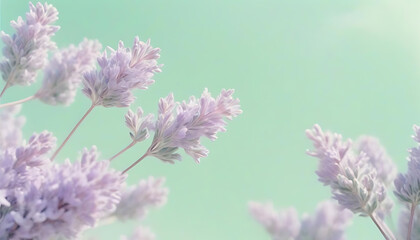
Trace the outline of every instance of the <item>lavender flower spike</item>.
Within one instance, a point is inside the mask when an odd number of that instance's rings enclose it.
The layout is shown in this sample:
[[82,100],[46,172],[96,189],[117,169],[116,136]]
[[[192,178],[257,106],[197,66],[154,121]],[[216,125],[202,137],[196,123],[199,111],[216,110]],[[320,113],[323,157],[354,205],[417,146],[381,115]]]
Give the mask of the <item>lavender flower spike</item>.
[[264,204],[256,202],[249,202],[249,210],[253,218],[262,225],[271,236],[273,240],[295,240],[298,236],[300,231],[301,225],[297,212],[294,208],[290,208],[279,212],[274,208],[272,204],[268,203]]
[[58,26],[50,25],[58,19],[58,11],[51,5],[46,3],[44,4],[38,3],[35,5],[29,3],[30,10],[26,15],[26,22],[20,17],[15,21],[11,21],[11,25],[16,31],[15,35],[11,36],[1,31],[1,37],[5,45],[3,49],[3,53],[6,59],[0,63],[0,69],[3,79],[7,82],[4,90],[8,87],[16,84],[21,85],[30,85],[35,81],[36,75],[38,70],[43,68],[46,63],[48,51],[57,47],[50,39],[59,28]]
[[356,151],[360,153],[360,152],[364,152],[367,156],[369,158],[369,162],[372,167],[376,169],[377,173],[377,179],[382,182],[386,186],[390,186],[393,182],[397,174],[397,170],[396,166],[392,160],[387,153],[384,147],[380,143],[378,139],[373,137],[367,136],[362,136],[357,140],[356,144]]
[[[175,103],[172,94],[165,98],[160,100],[159,105],[159,116],[155,128],[155,133],[152,145],[149,150],[151,155],[168,162],[172,162],[182,159],[180,155],[174,152],[179,148],[183,148],[185,152],[199,162],[200,158],[207,156],[208,150],[200,144],[200,138],[204,136],[212,140],[217,139],[216,134],[221,131],[226,131],[225,127],[226,123],[225,118],[230,120],[242,113],[239,104],[239,99],[233,99],[234,90],[222,90],[221,94],[215,99],[211,97],[207,89],[205,89],[200,99],[193,98],[192,96],[188,102]],[[173,114],[176,107],[176,115]]]
[[[420,202],[420,145],[416,147],[409,150],[408,169],[406,174],[399,174],[397,178],[394,183],[395,185],[395,190],[394,192],[398,199],[406,203],[418,205]],[[413,139],[418,143],[420,143],[420,127],[415,125],[413,128],[415,133]]]
[[139,142],[149,138],[149,130],[154,130],[153,114],[149,114],[144,117],[143,111],[141,107],[138,107],[136,114],[133,111],[129,110],[125,116],[125,121],[127,126],[130,130],[130,135],[133,141],[127,146],[109,159],[111,161],[132,147]]
[[[420,202],[420,145],[416,147],[409,150],[408,169],[406,174],[399,174],[394,182],[395,188],[394,192],[398,199],[403,202],[407,204],[410,208],[410,215],[407,233],[406,236],[411,236],[412,232],[413,223],[417,206]],[[417,143],[420,143],[420,127],[415,125],[413,128],[415,132],[413,138]]]
[[97,221],[113,212],[120,199],[120,190],[125,177],[119,172],[109,169],[109,161],[96,161],[96,147],[91,150],[85,150],[80,160],[74,163],[67,162],[61,165],[51,163],[43,170],[42,174],[37,174],[37,181],[26,181],[25,188],[17,188],[8,198],[12,197],[16,199],[3,217],[0,227],[0,235],[8,239],[76,239],[82,230],[94,226]]
[[125,120],[127,127],[131,130],[130,135],[133,141],[136,142],[140,142],[148,138],[149,138],[149,129],[153,130],[154,126],[153,125],[153,114],[149,114],[145,116],[141,107],[138,107],[136,113],[132,112],[134,111],[129,110],[125,116]]
[[314,240],[346,240],[345,232],[346,228],[350,225],[353,214],[348,210],[344,209],[335,202],[328,200],[322,202],[318,204],[315,214],[311,215],[304,216],[302,220],[302,225],[301,230],[299,236],[296,240],[305,240],[309,239]]
[[142,219],[146,215],[149,208],[155,207],[159,207],[165,204],[167,200],[168,189],[163,187],[165,180],[164,178],[160,178],[156,179],[150,176],[147,180],[141,180],[137,186],[125,187],[122,193],[121,200],[117,207],[116,211],[112,215],[116,217],[121,220],[137,219]]
[[84,76],[84,86],[83,90],[84,94],[92,100],[93,105],[101,105],[105,107],[127,107],[135,100],[130,90],[137,89],[145,89],[155,81],[152,78],[156,72],[160,72],[160,65],[157,64],[160,49],[150,47],[150,41],[142,42],[136,36],[132,49],[125,48],[123,42],[120,42],[116,51],[109,47],[111,52],[109,58],[106,52],[97,60],[102,70],[87,72]]
[[130,237],[128,238],[125,236],[123,236],[119,239],[122,240],[154,240],[155,238],[155,234],[148,228],[141,226],[140,226],[136,228],[136,229]]
[[0,151],[12,147],[16,147],[22,144],[22,128],[25,122],[25,118],[22,116],[15,116],[20,112],[21,106],[14,106],[12,107],[6,108],[0,112]]
[[83,77],[83,73],[94,68],[95,64],[95,59],[99,56],[99,52],[101,48],[101,44],[97,41],[84,39],[78,46],[70,45],[68,48],[58,51],[50,60],[44,71],[44,78],[42,87],[36,94],[35,96],[45,103],[52,105],[57,105],[59,104],[68,105],[73,102],[78,87]]
[[376,178],[376,172],[369,163],[369,159],[363,151],[357,155],[351,151],[352,144],[350,140],[342,141],[341,135],[329,133],[324,133],[318,125],[314,125],[313,129],[305,131],[308,137],[312,141],[316,150],[308,151],[308,155],[316,157],[320,160],[317,174],[321,182],[331,187],[333,198],[337,200],[341,206],[350,210],[354,213],[363,216],[369,216],[377,226],[386,239],[395,239],[395,238],[384,223],[377,218],[383,218],[389,211],[388,206],[388,201],[384,201],[386,198],[386,190],[384,184]]
[[262,225],[263,225],[273,240],[346,240],[345,231],[350,222],[353,214],[349,211],[344,209],[337,204],[331,201],[325,201],[319,204],[314,215],[305,215],[302,220],[299,220],[298,214],[294,208],[290,208],[286,210],[278,211],[269,203],[265,204],[254,202],[249,203],[249,210],[252,216]]

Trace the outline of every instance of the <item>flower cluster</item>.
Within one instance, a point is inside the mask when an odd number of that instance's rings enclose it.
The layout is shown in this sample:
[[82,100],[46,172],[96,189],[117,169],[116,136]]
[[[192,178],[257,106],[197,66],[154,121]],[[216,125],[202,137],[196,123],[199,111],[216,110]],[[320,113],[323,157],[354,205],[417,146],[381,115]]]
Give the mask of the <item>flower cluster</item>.
[[74,239],[85,228],[94,226],[97,221],[113,212],[120,200],[120,190],[125,177],[120,172],[110,169],[108,161],[98,161],[96,155],[96,149],[87,150],[85,149],[80,160],[73,163],[67,162],[59,165],[51,162],[46,155],[55,145],[55,138],[49,133],[42,133],[31,137],[27,144],[13,151],[9,150],[3,152],[0,158],[0,165],[3,172],[0,182],[0,189],[2,193],[0,197],[4,213],[0,226],[0,236],[7,236],[11,239],[48,239],[62,237]]
[[[226,119],[231,119],[241,113],[238,99],[232,98],[233,90],[225,90],[214,100],[206,90],[200,99],[191,98],[189,102],[175,103],[171,95],[160,102],[158,119],[154,120],[153,114],[145,115],[140,107],[134,113],[130,109],[125,118],[133,143],[112,158],[99,161],[96,147],[84,149],[79,159],[75,161],[66,160],[62,164],[53,161],[77,128],[95,106],[114,107],[127,107],[135,100],[132,89],[145,89],[154,82],[153,77],[162,67],[157,62],[160,49],[151,47],[150,41],[142,42],[136,36],[132,49],[126,48],[121,41],[117,50],[110,49],[109,57],[106,51],[100,56],[101,45],[98,41],[85,39],[77,46],[71,45],[67,48],[56,51],[47,63],[48,51],[54,49],[56,45],[50,38],[60,27],[52,25],[57,18],[58,12],[51,4],[29,4],[30,10],[24,22],[21,18],[11,24],[17,31],[12,37],[2,32],[5,60],[0,63],[0,70],[6,83],[0,94],[0,98],[8,87],[16,84],[28,85],[34,82],[38,71],[44,70],[42,86],[34,95],[18,101],[1,104],[0,119],[0,240],[55,239],[80,239],[84,231],[95,226],[100,222],[133,220],[140,221],[146,216],[149,209],[162,206],[167,202],[168,189],[164,187],[165,178],[150,177],[133,186],[127,186],[125,182],[126,173],[133,165],[123,171],[114,170],[110,165],[110,161],[135,144],[147,139],[153,131],[154,139],[145,156],[154,156],[165,161],[172,161],[180,156],[174,152],[181,147],[196,160],[207,155],[207,150],[199,142],[203,135],[215,141],[217,132],[225,131]],[[60,146],[56,149],[56,138],[47,131],[32,135],[27,142],[22,140],[22,127],[26,119],[19,115],[20,104],[36,98],[49,105],[68,105],[74,101],[80,83],[84,83],[82,92],[92,100],[92,106],[76,125]],[[120,237],[127,240],[153,240],[156,236],[147,228],[139,226],[130,237]],[[100,70],[95,69],[95,58],[99,64]]]
[[176,160],[180,160],[181,156],[176,152],[178,148],[183,148],[187,154],[191,156],[198,163],[202,157],[208,156],[208,150],[200,144],[200,138],[204,136],[212,140],[217,138],[216,134],[221,131],[225,131],[226,122],[225,118],[230,120],[242,113],[240,108],[238,99],[233,98],[234,90],[223,90],[216,99],[212,97],[209,92],[205,89],[199,100],[192,96],[188,102],[176,103],[172,94],[169,95],[165,98],[160,99],[159,105],[158,118],[154,127],[155,133],[151,147],[149,149],[150,155],[160,159],[160,160],[173,163]]
[[30,85],[36,80],[37,71],[41,69],[46,65],[48,50],[56,48],[55,43],[51,41],[51,37],[60,27],[52,25],[58,18],[58,11],[51,5],[46,3],[44,4],[38,3],[34,6],[31,2],[29,5],[30,10],[26,15],[26,22],[20,16],[16,21],[12,21],[11,25],[16,31],[13,37],[1,31],[1,37],[5,45],[3,49],[3,54],[6,59],[0,63],[0,69],[3,79],[11,86],[16,84],[21,85]]
[[15,147],[21,144],[22,140],[22,134],[21,129],[25,122],[25,118],[22,116],[15,116],[20,112],[21,106],[14,106],[5,109],[4,111],[0,112],[0,149],[6,149],[11,147]]
[[101,48],[101,44],[99,42],[85,39],[77,47],[72,45],[55,53],[48,63],[44,70],[44,78],[42,87],[36,94],[35,96],[45,103],[53,105],[63,104],[64,105],[68,105],[73,102],[75,96],[84,73],[94,68],[95,59],[99,56],[99,52]]
[[126,125],[130,130],[130,135],[131,137],[134,142],[140,142],[148,138],[149,138],[149,129],[153,129],[154,126],[153,121],[153,114],[149,114],[145,116],[141,107],[138,107],[136,113],[132,112],[134,111],[129,110],[125,116],[126,124]]
[[156,64],[159,56],[160,49],[151,47],[150,41],[141,42],[137,36],[134,41],[132,49],[125,48],[122,40],[119,44],[117,50],[109,48],[111,52],[109,58],[106,51],[98,60],[98,64],[102,67],[100,71],[93,70],[85,74],[83,84],[84,86],[83,90],[84,94],[91,99],[93,105],[101,105],[105,107],[128,107],[135,99],[131,91],[133,89],[147,89],[149,85],[154,84],[153,76],[155,72],[160,72],[160,65]]
[[[396,188],[394,192],[398,198],[402,201],[407,203],[412,204],[418,205],[420,201],[420,146],[410,149],[409,153],[410,155],[408,165],[408,169],[406,174],[399,174],[395,182],[395,188]],[[414,133],[413,139],[418,143],[420,143],[420,126],[414,126],[414,130],[415,134]]]
[[352,215],[350,211],[344,209],[337,204],[331,201],[324,201],[318,205],[317,209],[313,215],[305,215],[300,221],[296,210],[292,208],[280,211],[275,210],[275,209],[271,203],[265,203],[251,202],[249,205],[249,209],[251,214],[267,231],[271,236],[273,240],[346,240],[345,231],[350,222]]
[[122,191],[122,196],[121,200],[118,205],[116,211],[112,214],[117,218],[122,220],[135,219],[142,219],[146,214],[149,208],[154,207],[158,207],[163,205],[167,202],[168,189],[163,187],[165,180],[164,178],[155,179],[154,177],[149,177],[148,179],[140,181],[137,186],[125,187]]
[[[367,153],[363,152],[364,148],[369,149],[369,146],[359,147],[359,152],[353,151],[351,140],[343,141],[341,135],[329,133],[324,133],[318,125],[315,125],[313,129],[306,131],[308,138],[313,141],[315,151],[308,151],[309,155],[319,158],[320,161],[317,173],[320,181],[326,185],[330,186],[334,197],[344,207],[363,216],[370,216],[376,214],[383,218],[390,209],[390,206],[386,200],[386,189],[384,183],[377,177],[377,173],[372,163],[381,162],[388,162],[387,158],[383,159],[379,158],[373,160]],[[380,167],[385,166],[381,164],[376,164]],[[388,169],[383,169],[379,171],[385,171]],[[385,154],[380,156],[387,156]]]
[[371,166],[376,172],[376,178],[387,187],[393,184],[393,182],[396,177],[397,173],[397,169],[391,158],[387,154],[385,149],[380,143],[378,139],[370,136],[362,136],[355,142],[356,148],[357,153],[365,153],[368,158],[368,162]]

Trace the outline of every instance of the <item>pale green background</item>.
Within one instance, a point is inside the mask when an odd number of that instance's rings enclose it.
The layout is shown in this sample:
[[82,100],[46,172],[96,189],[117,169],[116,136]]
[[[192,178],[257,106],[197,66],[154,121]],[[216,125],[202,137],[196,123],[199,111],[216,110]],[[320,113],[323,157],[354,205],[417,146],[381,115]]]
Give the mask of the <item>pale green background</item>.
[[[85,0],[49,1],[60,10],[59,24],[62,28],[54,38],[60,48],[78,42],[85,37],[98,39],[105,45],[115,47],[120,39],[129,45],[137,34],[144,40],[151,38],[153,45],[162,49],[160,62],[164,64],[163,72],[156,75],[156,82],[148,91],[136,91],[138,98],[131,108],[141,105],[147,112],[156,113],[158,99],[172,92],[179,101],[198,94],[206,87],[215,95],[223,88],[234,88],[245,113],[228,124],[228,132],[219,134],[217,142],[203,141],[212,153],[198,165],[189,157],[174,165],[165,164],[151,157],[130,172],[129,182],[134,183],[148,176],[166,176],[170,192],[168,205],[152,212],[143,224],[151,227],[160,240],[244,240],[269,239],[268,235],[249,216],[246,205],[249,200],[272,200],[279,209],[294,205],[300,213],[312,212],[318,202],[331,196],[329,190],[318,183],[315,173],[317,161],[305,155],[305,150],[311,147],[303,132],[315,123],[353,138],[361,134],[371,134],[379,137],[401,169],[405,171],[407,148],[413,146],[411,126],[420,122],[420,4],[415,1],[379,0],[375,1],[267,0],[182,0],[174,1],[152,0],[90,1]],[[130,141],[123,117],[127,109],[112,109],[98,108],[89,117],[58,157],[75,159],[83,147],[96,144],[105,159],[120,150]],[[24,130],[25,136],[47,129],[55,134],[61,142],[66,135],[89,106],[89,100],[79,93],[76,102],[69,107],[51,107],[36,101],[25,104],[23,111],[28,120]],[[9,33],[11,29],[8,22],[27,12],[27,2],[23,0],[2,0],[1,5],[1,29]],[[349,239],[382,239],[370,220],[357,217],[349,230]],[[101,228],[89,234],[104,240],[118,239],[119,234],[129,234],[136,224],[131,222]],[[140,144],[126,153],[115,162],[115,168],[122,169],[138,158],[148,145]],[[6,92],[4,101],[17,100],[34,93],[40,83],[28,88],[14,87]]]

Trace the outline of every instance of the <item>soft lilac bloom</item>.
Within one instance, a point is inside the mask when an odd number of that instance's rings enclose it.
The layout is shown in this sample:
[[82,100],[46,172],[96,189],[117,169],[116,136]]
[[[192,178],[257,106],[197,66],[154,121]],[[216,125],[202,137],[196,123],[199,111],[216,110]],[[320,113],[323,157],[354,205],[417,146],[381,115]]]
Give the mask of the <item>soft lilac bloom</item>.
[[5,108],[0,111],[0,151],[12,147],[16,147],[22,145],[22,128],[25,122],[25,117],[21,116],[17,116],[21,109],[22,108],[18,105],[6,108]]
[[85,95],[91,99],[94,105],[101,105],[107,107],[127,107],[134,101],[134,97],[130,91],[134,89],[145,89],[155,81],[152,78],[156,72],[160,72],[160,65],[156,64],[159,57],[160,48],[151,48],[150,41],[142,42],[136,36],[132,49],[125,48],[121,40],[116,51],[110,48],[110,57],[105,51],[102,56],[97,59],[100,66],[100,71],[90,71],[85,74],[83,83],[84,85],[83,91]]
[[29,3],[30,10],[26,15],[26,22],[20,17],[15,21],[11,21],[11,25],[17,32],[11,36],[1,31],[1,37],[5,45],[3,49],[3,54],[6,59],[0,63],[0,69],[4,81],[9,80],[10,85],[31,85],[35,80],[37,72],[45,66],[47,60],[48,50],[54,49],[57,46],[50,39],[59,28],[58,26],[50,25],[58,19],[58,11],[51,5],[46,3],[44,4],[38,3],[35,5]]
[[391,158],[390,158],[385,149],[380,143],[378,139],[370,136],[362,136],[357,140],[356,144],[356,151],[360,152],[364,152],[367,156],[369,158],[368,161],[377,172],[377,179],[381,181],[386,186],[390,186],[395,179],[397,173],[397,169]]
[[165,179],[161,178],[156,179],[150,176],[147,180],[141,180],[137,186],[125,187],[122,192],[121,200],[117,207],[117,208],[113,215],[122,220],[135,219],[140,219],[144,217],[149,209],[153,207],[158,207],[163,205],[167,202],[168,189],[163,186]]
[[249,203],[249,209],[254,219],[264,226],[267,231],[271,236],[273,240],[346,240],[345,231],[349,224],[353,214],[348,210],[344,209],[336,203],[332,201],[324,201],[318,205],[315,214],[311,215],[306,215],[300,222],[297,212],[293,207],[286,210],[280,211],[275,210],[272,204],[269,203],[265,204],[254,202]]
[[138,226],[140,227],[137,227],[131,236],[127,238],[126,236],[123,236],[119,239],[122,240],[154,240],[155,238],[155,234],[148,228],[142,226]]
[[[395,181],[394,180],[395,189],[394,193],[401,201],[409,203],[419,204],[420,200],[420,145],[416,147],[409,150],[408,165],[408,169],[406,174],[399,174]],[[418,143],[420,143],[420,127],[415,125],[413,128],[414,130],[414,134],[413,139]]]
[[180,160],[181,156],[175,152],[179,148],[183,148],[185,152],[199,162],[200,158],[208,155],[208,151],[200,142],[200,137],[206,137],[212,140],[216,139],[216,133],[226,131],[225,127],[227,124],[226,119],[230,120],[242,113],[239,103],[239,99],[233,99],[234,90],[223,90],[216,99],[212,97],[206,88],[199,100],[192,96],[188,102],[175,103],[172,93],[165,98],[160,99],[159,106],[159,115],[156,123],[154,139],[149,151],[150,155],[154,156],[164,161],[173,163],[176,160]]
[[382,217],[387,213],[388,201],[383,202],[386,198],[386,190],[383,183],[376,178],[376,171],[371,166],[368,158],[365,153],[356,154],[351,151],[352,145],[351,140],[343,141],[341,135],[329,133],[329,132],[324,133],[318,125],[315,125],[313,129],[305,131],[308,137],[312,141],[316,150],[308,151],[309,155],[319,158],[320,161],[317,173],[319,180],[325,184],[330,186],[333,194],[333,198],[337,199],[340,205],[347,208],[355,213],[359,213],[364,216],[375,213]]
[[51,151],[55,147],[56,143],[56,138],[50,133],[45,131],[39,134],[32,135],[28,142],[21,147],[16,148],[15,154],[16,158],[16,162],[14,164],[14,168],[23,167],[35,167],[43,165],[50,161],[45,155]]
[[28,142],[17,148],[10,148],[0,153],[0,205],[10,206],[10,202],[15,201],[14,192],[17,189],[26,188],[27,184],[41,181],[43,168],[49,165],[50,162],[47,156],[48,152],[55,146],[56,138],[51,135],[53,134],[46,132],[41,132],[43,133],[33,135]]
[[69,47],[55,53],[44,70],[44,77],[43,84],[40,90],[37,92],[36,97],[47,104],[56,105],[60,104],[67,105],[73,102],[75,97],[77,88],[82,80],[84,73],[94,68],[95,64],[95,59],[100,55],[101,44],[97,41],[84,39],[78,46],[70,45]]
[[295,240],[298,236],[300,231],[301,225],[297,212],[294,208],[290,208],[285,210],[279,211],[276,210],[271,203],[267,203],[249,202],[249,210],[253,218],[262,225],[271,236],[273,240]]
[[346,240],[345,231],[349,224],[350,225],[353,214],[348,210],[344,209],[335,202],[328,200],[319,203],[315,212],[313,215],[306,216],[302,219],[302,223],[301,230],[299,236],[297,240]]
[[136,113],[132,112],[134,111],[129,110],[125,116],[125,120],[127,127],[131,130],[130,135],[133,141],[138,142],[140,142],[148,138],[149,138],[149,130],[154,128],[153,114],[149,114],[145,116],[141,107],[138,107]]
[[109,161],[98,161],[96,155],[96,148],[84,151],[80,160],[73,163],[67,161],[61,165],[51,163],[49,168],[45,169],[38,181],[29,181],[25,188],[17,188],[14,192],[15,201],[11,204],[9,212],[4,216],[0,228],[0,236],[6,236],[10,239],[41,239],[64,238],[75,239],[82,230],[94,226],[97,221],[113,212],[120,200],[120,192],[125,176],[120,173],[109,168]]

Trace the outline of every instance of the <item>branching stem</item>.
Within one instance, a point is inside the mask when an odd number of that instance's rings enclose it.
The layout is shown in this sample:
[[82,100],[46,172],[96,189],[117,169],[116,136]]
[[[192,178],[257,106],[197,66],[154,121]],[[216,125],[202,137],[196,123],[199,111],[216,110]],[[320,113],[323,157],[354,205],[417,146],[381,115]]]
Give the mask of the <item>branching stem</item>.
[[407,236],[407,240],[411,240],[411,235],[413,224],[413,222],[416,206],[417,205],[414,201],[411,206],[411,211],[408,227]]
[[6,107],[12,106],[20,104],[36,99],[36,95],[32,95],[32,96],[16,101],[3,104],[0,104],[0,109]]
[[369,216],[375,224],[382,234],[386,240],[396,240],[395,235],[394,237],[391,231],[390,233],[390,231],[382,221],[378,220],[374,214],[369,214]]
[[5,85],[2,90],[0,94],[0,98],[1,98],[6,90],[9,86],[11,82],[14,77],[15,73],[15,68],[13,68],[13,69],[10,73],[8,77]]
[[144,154],[135,162],[122,172],[122,174],[124,174],[136,165],[150,154],[149,150]]
[[53,161],[57,155],[61,150],[73,134],[79,126],[87,116],[96,106],[97,105],[93,104],[92,105],[79,121],[66,138],[60,146],[54,153],[51,158],[51,161]]
[[127,150],[134,146],[134,145],[138,142],[134,141],[132,142],[126,147],[119,152],[109,159],[109,161],[111,161],[116,158],[121,154],[125,152]]

